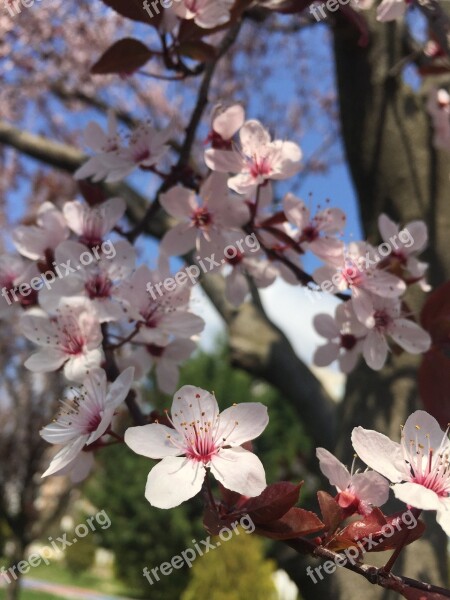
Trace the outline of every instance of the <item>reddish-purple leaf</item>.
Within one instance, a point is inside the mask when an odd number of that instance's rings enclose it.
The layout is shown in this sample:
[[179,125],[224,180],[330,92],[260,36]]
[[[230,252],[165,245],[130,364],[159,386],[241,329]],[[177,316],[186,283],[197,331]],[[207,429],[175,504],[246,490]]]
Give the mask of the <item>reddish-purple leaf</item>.
[[255,531],[260,535],[273,539],[282,540],[291,539],[313,533],[323,529],[324,525],[315,513],[298,508],[291,508],[285,515],[276,521],[262,524],[257,526]]
[[287,482],[278,482],[267,487],[260,496],[254,498],[250,498],[245,505],[245,509],[255,523],[266,523],[277,520],[287,513],[298,501],[301,487],[303,482],[297,485]]
[[125,38],[114,43],[100,58],[93,66],[90,71],[94,74],[130,74],[145,65],[153,55],[152,51],[140,41],[132,38]]
[[344,518],[344,514],[342,509],[333,497],[324,491],[319,491],[317,494],[319,505],[321,510],[322,518],[329,533],[333,533],[337,528]]
[[[394,549],[398,546],[399,542],[409,544],[421,537],[425,529],[424,523],[418,520],[415,528],[407,530],[407,526],[401,518],[406,513],[403,511],[388,516],[384,515],[380,509],[374,508],[370,514],[365,517],[351,523],[339,532],[327,545],[328,548],[336,551],[353,546],[362,545],[367,552],[376,552]],[[405,531],[408,531],[408,537],[405,543]]]

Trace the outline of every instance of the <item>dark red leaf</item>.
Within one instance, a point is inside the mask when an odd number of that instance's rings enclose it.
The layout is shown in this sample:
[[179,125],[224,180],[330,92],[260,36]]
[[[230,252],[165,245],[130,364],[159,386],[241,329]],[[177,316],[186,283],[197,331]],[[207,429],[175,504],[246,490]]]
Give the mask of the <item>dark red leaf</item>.
[[324,525],[315,513],[298,508],[291,508],[281,519],[263,524],[257,526],[255,530],[258,534],[273,539],[281,540],[290,539],[316,532],[324,528]]
[[344,518],[344,514],[342,509],[333,497],[324,491],[319,491],[317,494],[323,520],[325,524],[327,531],[331,533],[335,531]]
[[418,520],[416,528],[408,530],[407,525],[402,520],[403,511],[388,516],[384,515],[380,509],[374,508],[370,514],[363,518],[352,522],[335,536],[327,545],[328,548],[337,551],[353,546],[362,545],[367,552],[376,552],[388,550],[396,548],[400,540],[404,541],[405,531],[410,531],[406,543],[409,544],[421,537],[425,529],[424,523]]
[[267,487],[260,496],[254,498],[250,498],[245,505],[245,510],[256,524],[261,524],[277,520],[284,515],[298,502],[300,490],[303,482],[297,485],[287,482],[278,482]]
[[130,74],[146,64],[153,54],[151,50],[141,42],[132,38],[125,38],[114,43],[91,68],[92,74],[109,74],[113,73],[124,74]]

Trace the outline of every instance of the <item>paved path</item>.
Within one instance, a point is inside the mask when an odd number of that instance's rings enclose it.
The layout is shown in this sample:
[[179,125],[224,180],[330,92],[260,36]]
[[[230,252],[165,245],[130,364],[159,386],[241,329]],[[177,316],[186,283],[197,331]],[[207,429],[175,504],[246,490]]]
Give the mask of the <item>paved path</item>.
[[[24,590],[28,589],[43,592],[70,600],[132,600],[122,597],[102,594],[92,590],[71,586],[62,585],[31,578],[24,577],[22,581],[22,587]],[[26,592],[23,594],[24,600],[26,600]]]

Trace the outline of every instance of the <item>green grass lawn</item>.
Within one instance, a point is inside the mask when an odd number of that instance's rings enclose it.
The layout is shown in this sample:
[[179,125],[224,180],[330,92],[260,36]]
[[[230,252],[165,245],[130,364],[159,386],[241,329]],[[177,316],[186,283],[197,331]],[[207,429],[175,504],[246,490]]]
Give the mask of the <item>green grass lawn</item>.
[[31,570],[28,575],[32,578],[64,585],[92,589],[101,593],[122,596],[130,597],[131,591],[120,582],[113,577],[109,576],[101,577],[93,573],[86,572],[76,575],[68,570],[65,565],[58,562],[54,562],[47,566],[43,564]]
[[[64,564],[59,562],[52,562],[47,566],[43,564],[30,570],[25,577],[52,583],[76,587],[91,589],[101,593],[120,596],[132,597],[132,591],[127,588],[113,577],[109,576],[101,577],[93,573],[88,572],[77,574],[70,572]],[[22,588],[21,599],[26,600],[61,600],[59,597]],[[4,600],[5,596],[4,590],[0,588],[0,600]],[[0,559],[0,567],[2,562]]]

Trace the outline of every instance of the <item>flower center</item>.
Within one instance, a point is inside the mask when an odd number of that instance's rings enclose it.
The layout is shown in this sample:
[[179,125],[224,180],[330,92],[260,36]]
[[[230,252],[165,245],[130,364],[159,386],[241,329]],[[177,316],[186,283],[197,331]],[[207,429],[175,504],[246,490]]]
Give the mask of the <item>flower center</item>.
[[149,344],[145,347],[151,356],[156,357],[160,357],[164,354],[165,348],[166,347],[156,345],[154,344]]
[[206,207],[201,207],[196,210],[192,216],[192,220],[196,228],[203,228],[209,226],[212,222],[212,216]]
[[[430,438],[429,433],[425,436],[427,440],[427,447],[418,441],[417,437],[409,440],[409,448],[407,448],[405,440],[403,440],[402,447],[406,455],[405,459],[409,464],[411,471],[411,481],[433,491],[440,497],[446,497],[450,496],[450,466],[447,430],[437,451],[430,446]],[[416,430],[420,430],[420,426],[416,426]]]
[[112,282],[108,278],[103,275],[97,274],[85,284],[85,288],[89,298],[91,299],[100,298],[109,298],[111,294]]
[[374,314],[375,328],[379,330],[386,330],[391,322],[391,319],[387,312],[382,310],[377,310]]
[[340,344],[342,348],[346,349],[344,350],[349,350],[353,349],[357,342],[357,338],[354,335],[350,334],[341,334],[341,340]]
[[250,162],[250,173],[252,177],[256,179],[260,176],[268,176],[271,172],[271,166],[269,161],[266,157],[260,158],[254,156]]

